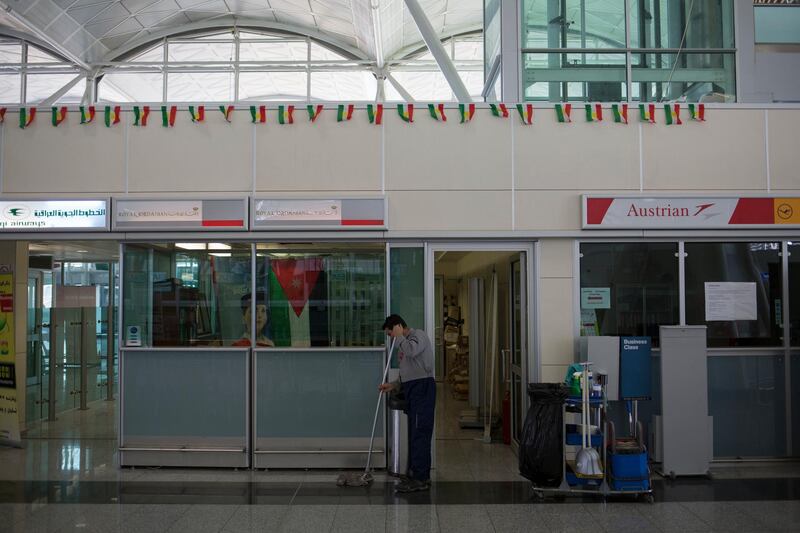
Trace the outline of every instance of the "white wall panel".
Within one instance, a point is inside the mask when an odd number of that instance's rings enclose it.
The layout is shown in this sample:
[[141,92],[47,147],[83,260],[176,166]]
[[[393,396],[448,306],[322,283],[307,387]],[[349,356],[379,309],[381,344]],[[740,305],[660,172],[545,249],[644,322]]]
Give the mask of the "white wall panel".
[[638,128],[633,122],[627,126],[613,123],[610,109],[604,109],[605,121],[597,123],[585,123],[583,106],[576,106],[572,111],[573,123],[557,123],[553,107],[535,108],[533,126],[522,125],[515,110],[511,120],[515,120],[515,164],[517,189],[544,190],[580,190],[588,188],[601,189],[639,189],[639,165]]
[[781,111],[769,111],[769,147],[771,186],[773,190],[800,190],[800,137],[798,133],[798,124],[800,124],[800,110],[783,110]]
[[509,190],[511,186],[511,131],[509,121],[493,117],[488,109],[477,109],[472,123],[461,124],[458,109],[446,109],[447,122],[437,122],[430,117],[427,106],[415,109],[414,123],[410,124],[404,122],[399,118],[396,109],[387,107],[384,112],[386,132],[386,190]]
[[[251,126],[248,112],[235,111],[231,124],[225,122],[221,113],[217,109],[206,108],[206,122],[198,124],[191,123],[187,110],[180,110],[173,128],[164,128],[161,123],[160,110],[152,110],[146,127],[129,126],[129,192],[249,192],[252,187],[252,157]],[[123,120],[133,121],[132,114],[125,112]]]
[[539,270],[541,278],[573,278],[573,265],[574,243],[572,239],[546,239],[541,242],[540,247]]
[[294,113],[295,125],[278,125],[276,111],[268,110],[268,124],[257,126],[257,190],[261,192],[290,191],[302,191],[311,192],[321,189],[337,191],[381,191],[381,127],[369,124],[365,109],[356,110],[350,122],[336,123],[336,108],[325,109],[314,124],[309,122],[306,108],[302,106],[297,108]]
[[494,231],[511,229],[511,193],[500,191],[396,191],[388,193],[389,205],[389,228],[394,231],[418,230],[423,231]]
[[690,121],[686,108],[682,110],[683,125],[665,126],[663,106],[656,108],[657,124],[643,124],[644,189],[688,191],[706,189],[729,190],[766,190],[766,167],[764,114],[762,110],[722,109],[706,108],[706,122],[702,123]]
[[57,127],[51,126],[50,108],[40,108],[33,124],[24,130],[17,126],[18,114],[9,112],[3,125],[3,193],[111,193],[124,191],[124,133],[121,126],[106,128],[100,115],[92,124],[79,125],[79,114],[71,112],[63,123]]
[[581,191],[523,191],[517,190],[515,197],[515,213],[516,223],[515,230],[576,230],[581,228]]
[[541,350],[541,362],[543,366],[557,364],[561,365],[573,362],[574,352],[573,306],[571,296],[573,292],[573,280],[566,278],[545,278],[539,280],[539,293],[540,327],[539,333]]

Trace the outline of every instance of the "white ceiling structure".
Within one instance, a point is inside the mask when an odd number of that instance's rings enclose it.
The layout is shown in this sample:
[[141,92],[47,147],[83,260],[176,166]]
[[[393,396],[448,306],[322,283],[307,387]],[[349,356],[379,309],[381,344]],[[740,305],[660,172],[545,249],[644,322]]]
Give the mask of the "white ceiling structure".
[[[21,36],[27,35],[46,43],[71,61],[85,68],[116,59],[128,52],[161,38],[179,33],[225,26],[256,27],[310,35],[360,59],[375,60],[380,67],[387,60],[424,46],[421,35],[403,0],[0,0],[0,32]],[[483,0],[418,0],[433,28],[440,38],[481,29],[483,17]]]

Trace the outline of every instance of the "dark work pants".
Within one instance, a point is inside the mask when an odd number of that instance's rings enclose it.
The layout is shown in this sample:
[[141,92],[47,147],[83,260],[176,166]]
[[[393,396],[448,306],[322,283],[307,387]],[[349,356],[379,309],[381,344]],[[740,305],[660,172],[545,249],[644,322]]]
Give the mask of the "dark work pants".
[[436,388],[435,381],[432,377],[402,382],[402,390],[408,403],[407,411],[408,419],[409,447],[409,459],[408,464],[410,476],[415,479],[422,481],[430,480],[432,434],[433,436]]

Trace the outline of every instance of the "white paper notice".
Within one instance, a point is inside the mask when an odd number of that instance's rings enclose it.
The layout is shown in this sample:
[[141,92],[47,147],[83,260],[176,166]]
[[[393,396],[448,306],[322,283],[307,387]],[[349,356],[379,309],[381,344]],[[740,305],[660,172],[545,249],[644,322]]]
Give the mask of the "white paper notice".
[[756,284],[752,282],[705,282],[705,321],[757,320],[757,313]]

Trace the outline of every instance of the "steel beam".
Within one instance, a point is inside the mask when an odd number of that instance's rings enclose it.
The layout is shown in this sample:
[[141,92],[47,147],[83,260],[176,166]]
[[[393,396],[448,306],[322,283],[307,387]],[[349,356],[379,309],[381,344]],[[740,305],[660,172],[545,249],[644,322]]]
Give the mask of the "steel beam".
[[450,58],[442,45],[439,37],[434,30],[424,11],[417,0],[404,0],[409,12],[414,20],[421,35],[429,50],[432,54],[455,96],[458,101],[467,102],[473,101]]
[[82,80],[86,79],[86,75],[82,73],[78,75],[63,86],[44,100],[38,105],[44,106],[48,106],[53,104]]

